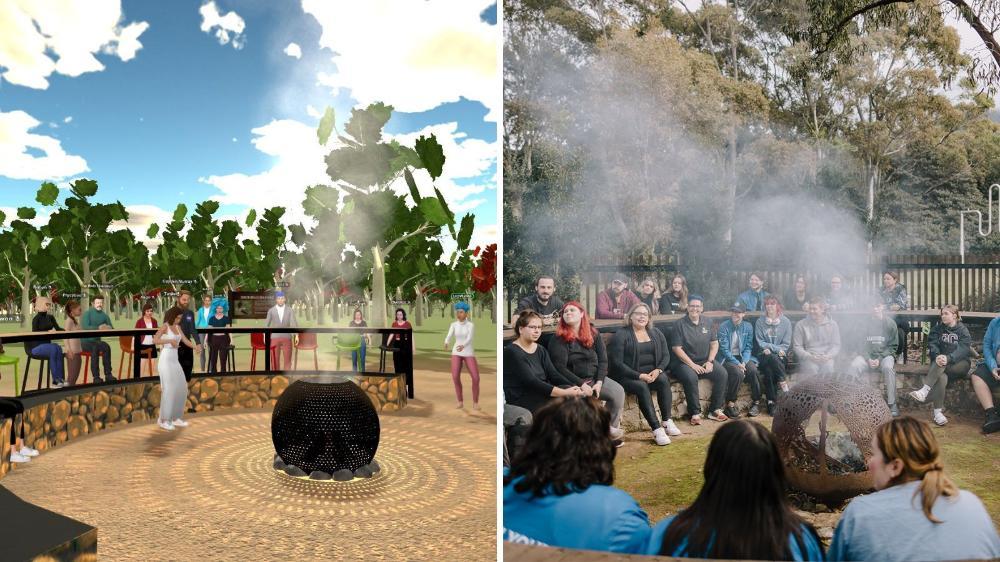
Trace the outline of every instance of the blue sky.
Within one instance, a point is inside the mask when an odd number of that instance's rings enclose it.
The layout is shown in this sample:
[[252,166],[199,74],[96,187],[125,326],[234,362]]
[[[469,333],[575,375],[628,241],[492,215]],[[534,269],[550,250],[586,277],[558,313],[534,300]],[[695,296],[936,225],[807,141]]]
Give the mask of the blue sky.
[[[280,192],[290,205],[289,183],[317,180],[312,161],[326,149],[304,146],[325,105],[334,107],[341,127],[353,107],[382,99],[398,108],[385,131],[405,137],[420,131],[437,131],[449,157],[441,189],[456,209],[477,215],[477,240],[496,231],[496,117],[500,110],[482,77],[487,55],[468,61],[463,40],[487,54],[491,32],[494,48],[499,41],[495,3],[470,2],[465,10],[451,10],[441,2],[377,1],[399,18],[386,18],[368,3],[332,2],[196,1],[146,2],[124,0],[117,29],[148,24],[136,40],[142,44],[129,60],[124,38],[118,53],[107,54],[108,46],[92,54],[106,68],[73,76],[52,72],[45,76],[47,88],[17,84],[30,69],[12,72],[11,54],[0,56],[0,115],[9,119],[0,123],[0,155],[20,150],[18,163],[0,164],[0,208],[30,205],[41,180],[65,182],[81,176],[99,180],[98,200],[119,200],[151,221],[183,202],[189,205],[214,197],[223,202],[222,213],[236,215],[272,204],[273,194]],[[23,112],[40,124],[30,130],[11,124],[13,112]],[[420,18],[427,18],[421,35],[401,38],[399,30],[421,25]],[[419,61],[420,42],[427,43],[425,58]],[[61,151],[46,150],[53,140],[61,144]],[[45,53],[59,64],[51,44]],[[449,13],[454,21],[443,23],[441,13]],[[434,60],[435,49],[441,52],[441,64]],[[499,77],[495,79],[496,100],[499,96]],[[66,13],[67,21],[82,16]]]

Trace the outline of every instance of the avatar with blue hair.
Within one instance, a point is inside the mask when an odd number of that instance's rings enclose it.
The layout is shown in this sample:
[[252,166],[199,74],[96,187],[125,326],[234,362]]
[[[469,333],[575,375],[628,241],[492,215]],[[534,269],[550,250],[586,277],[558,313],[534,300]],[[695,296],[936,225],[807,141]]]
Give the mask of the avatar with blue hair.
[[471,306],[466,302],[460,301],[454,305],[457,320],[451,324],[445,340],[445,351],[449,346],[449,342],[454,338],[454,345],[452,349],[451,362],[452,377],[457,397],[457,408],[461,410],[464,406],[462,383],[460,377],[463,363],[468,367],[472,380],[473,410],[480,410],[479,402],[480,380],[478,366],[473,349],[474,330],[473,323],[467,319]]
[[[228,372],[228,349],[231,344],[231,335],[224,333],[212,333],[209,337],[209,372]],[[208,327],[216,327],[220,328],[230,326],[231,322],[228,312],[229,308],[228,299],[217,297],[210,302],[212,314],[207,321]],[[216,369],[221,362],[221,371]]]

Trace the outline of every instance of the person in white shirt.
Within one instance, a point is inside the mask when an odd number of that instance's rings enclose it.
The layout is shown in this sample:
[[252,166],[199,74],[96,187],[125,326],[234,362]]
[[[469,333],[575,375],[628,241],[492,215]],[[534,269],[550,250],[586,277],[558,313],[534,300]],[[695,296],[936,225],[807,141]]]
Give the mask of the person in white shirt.
[[[275,294],[275,306],[271,307],[268,311],[264,327],[297,327],[294,311],[286,303],[284,292],[278,291]],[[272,333],[271,340],[275,355],[278,359],[272,367],[275,370],[281,370],[283,365],[285,369],[289,369],[291,364],[292,334],[288,333]],[[283,360],[279,359],[283,355]]]
[[479,401],[480,379],[477,362],[473,351],[474,330],[473,323],[467,319],[470,305],[465,302],[457,302],[455,308],[457,321],[452,323],[446,336],[444,348],[448,349],[450,341],[454,338],[454,347],[452,348],[451,363],[452,376],[457,398],[457,409],[464,408],[463,391],[460,377],[463,363],[467,366],[471,376],[472,384],[473,410],[480,410]]

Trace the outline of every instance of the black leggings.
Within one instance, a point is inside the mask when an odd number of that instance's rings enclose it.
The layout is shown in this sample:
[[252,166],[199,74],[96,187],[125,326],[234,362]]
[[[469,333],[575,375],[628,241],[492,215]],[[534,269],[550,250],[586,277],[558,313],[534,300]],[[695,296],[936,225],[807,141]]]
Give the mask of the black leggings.
[[657,402],[660,409],[660,415],[663,421],[671,419],[672,399],[671,389],[666,373],[661,373],[651,384],[638,379],[622,378],[613,379],[622,386],[626,394],[634,395],[641,411],[647,422],[654,431],[661,426],[660,420],[657,416],[652,401],[651,391],[657,391]]
[[[22,403],[18,400],[7,398],[0,398],[0,418],[11,418],[16,426],[17,415],[21,415],[20,432],[20,436],[23,441],[24,437],[24,408]],[[10,443],[12,446],[16,444],[16,431],[12,428],[10,438]]]
[[726,400],[730,402],[735,402],[737,398],[740,384],[745,378],[750,388],[752,401],[756,402],[760,400],[761,396],[761,390],[758,375],[758,368],[756,364],[751,361],[745,363],[746,370],[745,374],[738,369],[736,364],[726,362],[724,365],[728,378]]
[[759,371],[762,376],[764,384],[764,392],[769,402],[773,402],[777,400],[777,388],[779,383],[786,380],[786,360],[774,353],[769,354],[762,354],[760,358]]
[[709,411],[714,411],[722,408],[728,380],[727,372],[719,363],[713,362],[713,371],[698,376],[690,367],[679,360],[674,360],[670,367],[672,377],[683,385],[685,393],[688,415],[700,415],[701,411],[698,384],[699,377],[706,378],[712,382],[712,388]]

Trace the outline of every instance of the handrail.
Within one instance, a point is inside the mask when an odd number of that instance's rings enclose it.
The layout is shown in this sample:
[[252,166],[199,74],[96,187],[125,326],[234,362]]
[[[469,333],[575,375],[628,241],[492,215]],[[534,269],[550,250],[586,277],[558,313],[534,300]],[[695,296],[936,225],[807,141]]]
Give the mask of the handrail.
[[[413,329],[407,328],[353,327],[333,327],[323,328],[301,327],[206,327],[195,330],[201,334],[224,333],[241,334],[264,333],[264,372],[271,372],[271,357],[270,348],[272,334],[311,333],[409,334],[412,340]],[[153,335],[159,330],[152,328],[130,329],[86,330],[39,332],[25,332],[0,335],[0,343],[5,344],[57,340],[130,336],[134,337],[133,350],[138,350],[144,336]],[[413,381],[413,363],[411,359],[406,370],[407,392],[408,398],[414,398]],[[133,353],[133,379],[141,378],[141,364],[143,357],[140,353]]]

